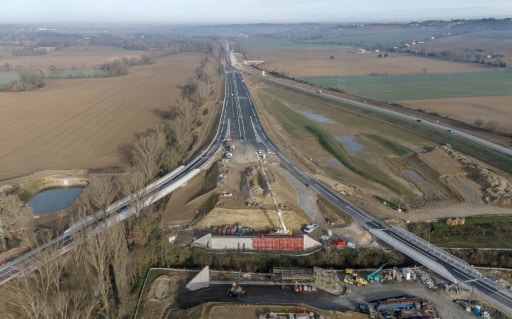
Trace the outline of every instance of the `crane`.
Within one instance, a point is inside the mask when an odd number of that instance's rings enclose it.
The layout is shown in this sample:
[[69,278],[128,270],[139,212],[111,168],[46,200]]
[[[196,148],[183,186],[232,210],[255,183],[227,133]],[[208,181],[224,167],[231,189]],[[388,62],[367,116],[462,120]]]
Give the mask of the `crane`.
[[258,162],[262,171],[264,178],[269,190],[274,206],[278,216],[281,227],[276,233],[286,235],[290,235],[292,234],[291,230],[287,229],[282,216],[282,212],[273,193],[269,182],[264,169],[262,163],[258,154],[257,155]]
[[379,273],[387,264],[388,263],[384,264],[374,271],[366,276],[367,281],[372,282],[381,282],[383,279],[381,275]]

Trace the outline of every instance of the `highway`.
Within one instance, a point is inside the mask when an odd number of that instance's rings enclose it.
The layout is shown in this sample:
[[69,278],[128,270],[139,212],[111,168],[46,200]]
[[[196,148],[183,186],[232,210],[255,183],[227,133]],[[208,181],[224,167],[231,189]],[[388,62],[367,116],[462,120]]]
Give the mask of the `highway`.
[[[282,165],[304,184],[337,207],[352,217],[378,239],[428,268],[442,277],[467,289],[474,288],[474,292],[494,303],[498,308],[507,313],[512,314],[512,293],[503,288],[484,276],[469,264],[403,229],[392,226],[372,216],[306,172],[304,168],[295,162],[274,143],[263,129],[247,89],[239,72],[231,70],[226,74],[226,80],[234,90],[231,102],[227,101],[227,110],[234,108],[238,111],[237,115],[241,118],[242,123],[250,122],[254,132],[246,129],[243,134],[245,135],[244,143],[251,143],[256,150],[271,150]],[[431,125],[439,129],[449,129],[439,124],[422,121],[421,125]],[[468,140],[477,141],[481,144],[490,142],[469,135]],[[352,103],[364,107],[374,107],[366,104],[352,101]],[[501,152],[512,155],[508,148],[502,148]],[[492,148],[499,150],[501,146],[491,143]],[[402,116],[413,121],[418,119],[404,115]],[[378,109],[379,111],[397,113],[392,111]],[[453,135],[459,133],[452,130]],[[350,100],[342,100],[346,102]]]
[[512,156],[512,148],[492,142],[474,135],[469,134],[435,122],[425,120],[395,111],[364,103],[336,96],[323,93],[319,93],[315,90],[302,87],[267,76],[263,76],[248,70],[242,70],[240,71],[260,78],[266,81],[272,82],[281,86],[289,88],[297,91],[320,96],[323,98],[336,102],[354,106],[390,115],[399,118],[412,121],[417,123],[417,125],[425,125],[440,131],[454,135],[472,142],[486,147],[508,156]]
[[[228,135],[232,137],[233,141],[240,150],[233,151],[236,152],[253,150],[256,157],[256,150],[271,151],[282,164],[287,169],[303,183],[351,216],[377,238],[443,277],[466,288],[474,287],[476,293],[492,302],[504,312],[512,313],[512,294],[494,283],[475,270],[472,266],[406,231],[387,224],[375,218],[324,184],[317,180],[286,154],[272,141],[263,128],[246,85],[240,72],[232,67],[228,61],[226,67],[226,79],[225,98],[216,135],[207,148],[198,156],[188,163],[147,186],[135,195],[143,197],[144,206],[151,205],[177,188],[194,176],[209,162],[219,149]],[[96,225],[111,225],[119,222],[136,213],[135,208],[131,206],[133,196],[128,196],[109,206],[106,213],[96,214],[96,216],[108,216],[104,221],[89,217],[73,225],[63,234],[55,239],[36,248],[18,258],[0,266],[0,285],[18,275],[34,269],[38,255],[45,250],[56,247],[58,255],[64,254],[79,243],[74,241],[73,234],[86,227],[94,227],[93,235],[105,228]]]

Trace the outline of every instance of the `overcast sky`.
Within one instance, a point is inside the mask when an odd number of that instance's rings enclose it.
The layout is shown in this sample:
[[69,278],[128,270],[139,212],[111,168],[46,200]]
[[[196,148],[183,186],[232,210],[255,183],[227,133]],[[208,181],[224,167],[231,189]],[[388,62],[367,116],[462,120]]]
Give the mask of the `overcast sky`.
[[470,18],[484,18],[493,17],[497,18],[512,17],[512,0],[506,0],[0,0],[0,23],[117,23],[172,24],[209,24],[269,22],[344,22],[405,21],[435,19]]

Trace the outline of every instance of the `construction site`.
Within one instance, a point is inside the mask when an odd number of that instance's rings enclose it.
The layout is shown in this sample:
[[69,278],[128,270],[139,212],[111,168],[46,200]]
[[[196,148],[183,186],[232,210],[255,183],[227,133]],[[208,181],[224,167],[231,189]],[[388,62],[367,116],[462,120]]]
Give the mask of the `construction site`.
[[[218,165],[212,168],[217,171],[217,204],[195,224],[196,229],[203,229],[212,235],[212,241],[206,243],[206,237],[193,243],[214,249],[218,247],[230,249],[305,250],[321,246],[326,240],[337,247],[345,247],[354,248],[352,242],[338,236],[324,226],[330,225],[343,226],[346,216],[336,214],[329,219],[322,220],[320,225],[315,223],[321,215],[316,203],[315,195],[307,190],[307,187],[290,178],[289,173],[281,169],[279,161],[270,150],[253,149],[247,145],[236,145],[229,134],[223,141],[222,154]],[[236,244],[233,236],[252,238]],[[311,202],[305,205],[300,200]],[[305,238],[305,234],[312,235]],[[221,239],[230,235],[230,238]]]
[[208,308],[211,314],[218,313],[213,318],[222,318],[231,311],[243,312],[251,308],[243,317],[262,319],[284,318],[289,319],[302,318],[315,319],[326,318],[415,319],[448,319],[471,318],[477,315],[484,318],[492,318],[492,310],[484,305],[480,305],[475,299],[440,279],[429,276],[422,268],[400,268],[383,266],[376,269],[346,269],[342,270],[275,266],[267,273],[252,273],[240,271],[219,271],[204,267],[201,271],[165,270],[169,274],[159,276],[148,288],[144,303],[151,306],[152,312],[144,314],[138,318],[153,318],[154,313],[188,313],[197,307]]
[[[196,211],[189,239],[178,232],[172,235],[178,245],[191,245],[193,249],[203,249],[224,254],[231,252],[244,254],[273,253],[310,254],[322,249],[349,250],[359,247],[372,247],[383,248],[368,233],[341,212],[319,206],[315,195],[310,192],[307,186],[297,182],[279,168],[279,162],[270,150],[243,149],[228,136],[223,143],[220,160],[206,174],[215,178],[216,187],[202,197],[215,198],[207,211],[198,215]],[[455,299],[468,300],[467,292],[419,268],[399,268],[390,264],[385,263],[373,269],[326,269],[318,267],[303,268],[276,264],[266,273],[253,273],[243,271],[215,271],[206,267],[188,279],[181,297],[179,308],[191,309],[207,302],[234,302],[238,304],[268,303],[264,310],[252,312],[255,318],[341,318],[303,307],[282,311],[278,304],[283,303],[305,304],[319,309],[342,310],[357,310],[365,318],[381,319],[406,318],[466,318],[467,309],[458,308],[459,316],[450,317],[451,309],[458,307],[449,300]],[[477,306],[475,302],[469,309],[470,313]],[[195,198],[188,198],[186,202],[192,202]],[[433,299],[424,298],[428,293]],[[349,318],[356,318],[354,312]]]

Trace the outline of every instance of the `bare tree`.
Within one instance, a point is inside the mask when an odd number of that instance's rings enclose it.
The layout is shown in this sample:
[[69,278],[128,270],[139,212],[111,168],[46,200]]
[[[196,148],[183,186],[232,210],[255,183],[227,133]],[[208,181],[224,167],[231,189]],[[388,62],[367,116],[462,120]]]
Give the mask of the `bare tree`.
[[66,293],[64,276],[66,263],[68,258],[65,256],[59,256],[59,251],[63,247],[57,244],[39,252],[38,256],[28,268],[21,270],[19,276],[6,283],[2,290],[4,294],[1,299],[5,303],[5,307],[1,307],[7,312],[1,318],[68,318],[69,300]]
[[114,291],[118,304],[120,297],[129,292],[130,286],[133,282],[134,278],[134,272],[130,269],[128,261],[129,257],[129,254],[124,224],[119,224],[111,228],[113,229],[107,232],[109,240],[112,244],[111,249],[111,283],[115,284]]
[[157,174],[163,163],[167,142],[165,126],[163,122],[158,122],[156,126],[155,130],[145,135],[140,136],[136,142],[132,151],[132,163],[135,168],[143,173],[148,181],[152,180]]
[[167,126],[170,137],[180,146],[186,144],[191,129],[192,123],[194,119],[194,113],[192,109],[190,100],[186,99],[177,100],[171,108],[173,113],[177,115],[174,118],[167,122]]
[[186,138],[190,131],[190,124],[185,122],[182,118],[177,118],[169,123],[169,128],[170,130],[174,140],[176,141],[177,145],[181,146],[185,144]]
[[494,132],[498,130],[499,128],[499,124],[498,122],[494,120],[490,120],[485,124],[485,128],[490,131]]
[[144,203],[148,195],[145,191],[145,187],[149,181],[148,180],[146,175],[135,167],[131,167],[127,169],[127,174],[125,174],[121,180],[121,191],[125,198],[129,199],[130,206],[135,210],[136,218],[140,215],[144,209]]
[[110,204],[115,200],[117,195],[119,191],[117,186],[112,176],[97,176],[92,178],[90,182],[88,187],[84,190],[84,194],[82,202],[84,209],[90,213],[98,214],[97,218],[105,218],[107,213],[107,209]]
[[[75,311],[89,313],[100,313],[107,317],[115,317],[122,296],[129,291],[129,287],[133,280],[133,272],[129,271],[128,265],[129,255],[124,222],[116,223],[115,215],[109,217],[98,223],[80,230],[73,235],[73,243],[77,246],[70,250],[70,267],[81,273],[81,279],[74,278],[69,287],[71,288],[69,292],[70,306]],[[83,298],[84,291],[88,291],[98,297],[88,300]],[[86,215],[82,211],[76,218],[81,221]]]
[[199,97],[203,100],[208,96],[209,92],[209,87],[210,83],[209,78],[204,79],[206,80],[199,80],[198,83],[198,91]]
[[7,249],[6,238],[9,238],[9,232],[18,231],[22,229],[32,220],[33,215],[31,207],[24,204],[16,195],[10,195],[0,194],[0,243],[3,250]]
[[484,125],[484,121],[483,120],[479,118],[480,119],[476,119],[473,124],[477,126],[478,127],[482,127]]

